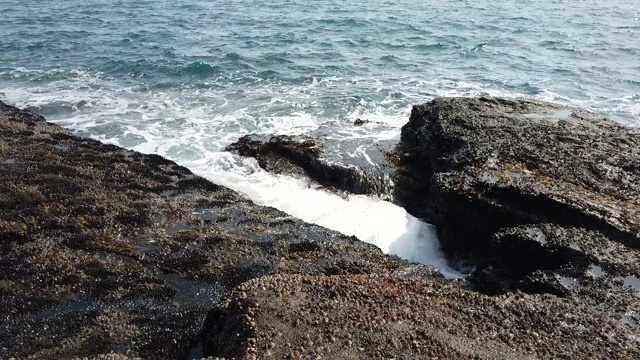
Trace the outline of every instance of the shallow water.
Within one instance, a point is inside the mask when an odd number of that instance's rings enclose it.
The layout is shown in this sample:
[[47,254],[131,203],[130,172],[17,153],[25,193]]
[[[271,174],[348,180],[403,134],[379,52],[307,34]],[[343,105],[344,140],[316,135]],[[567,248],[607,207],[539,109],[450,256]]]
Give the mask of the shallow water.
[[[568,0],[493,1],[375,0],[360,2],[337,0],[244,0],[210,1],[199,0],[33,1],[3,0],[0,15],[0,99],[11,104],[30,108],[83,135],[143,152],[161,154],[214,181],[244,193],[261,204],[274,206],[301,218],[353,235],[404,257],[441,266],[442,256],[433,248],[426,259],[424,247],[438,247],[430,227],[390,204],[366,197],[341,198],[314,188],[304,181],[266,174],[251,161],[223,152],[225,146],[246,133],[305,133],[327,123],[346,137],[393,138],[407,120],[411,106],[437,96],[472,95],[527,96],[590,108],[605,113],[620,122],[637,126],[640,113],[640,21],[639,6],[636,0],[590,1]],[[354,131],[351,122],[358,117],[375,121],[379,126],[368,132],[366,126]]]

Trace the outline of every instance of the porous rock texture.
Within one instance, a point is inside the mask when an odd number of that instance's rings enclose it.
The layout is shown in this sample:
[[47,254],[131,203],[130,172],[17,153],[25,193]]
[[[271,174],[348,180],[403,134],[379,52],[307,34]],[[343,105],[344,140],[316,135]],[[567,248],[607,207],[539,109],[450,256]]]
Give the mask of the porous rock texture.
[[573,359],[634,359],[640,356],[637,327],[634,331],[629,323],[634,320],[625,314],[614,314],[606,307],[597,308],[584,303],[547,294],[530,295],[519,292],[490,296],[468,290],[459,282],[448,281],[420,271],[388,274],[325,276],[301,275],[274,275],[252,280],[237,287],[210,315],[207,321],[219,325],[208,327],[204,349],[218,358],[249,359],[538,359],[558,358]]
[[214,359],[415,359],[434,358],[457,359],[640,359],[638,228],[632,205],[637,203],[637,133],[585,112],[540,102],[482,98],[478,99],[440,99],[415,108],[395,154],[396,199],[413,213],[438,224],[446,251],[477,260],[478,267],[468,280],[449,280],[425,266],[408,264],[356,239],[296,220],[274,209],[257,206],[232,191],[216,185],[159,156],[141,154],[72,135],[36,115],[0,104],[0,358],[186,359],[198,355],[190,350],[200,342],[201,355]]
[[640,133],[637,129],[625,127],[591,112],[533,100],[511,100],[496,98],[441,98],[413,108],[410,120],[403,128],[398,150],[399,166],[396,175],[396,199],[412,213],[438,226],[442,247],[449,255],[475,259],[480,268],[470,279],[480,290],[491,293],[517,288],[529,292],[547,292],[566,297],[570,292],[598,292],[598,286],[590,286],[589,269],[600,268],[609,277],[626,280],[638,292],[640,232]]
[[199,340],[205,314],[229,289],[244,281],[265,274],[289,273],[328,274],[379,273],[404,265],[398,258],[385,255],[373,246],[323,228],[305,223],[272,208],[256,205],[234,192],[194,175],[187,169],[156,155],[146,155],[72,135],[60,127],[46,122],[41,116],[0,103],[0,358],[66,359],[75,357],[174,359],[186,358]]
[[497,98],[442,98],[414,108],[409,121],[403,128],[399,149],[401,155],[397,179],[396,196],[409,212],[416,214],[438,226],[445,250],[470,252],[481,255],[493,233],[498,229],[529,223],[550,223],[599,231],[633,249],[640,249],[640,131],[622,126],[590,112],[532,100],[509,100]]

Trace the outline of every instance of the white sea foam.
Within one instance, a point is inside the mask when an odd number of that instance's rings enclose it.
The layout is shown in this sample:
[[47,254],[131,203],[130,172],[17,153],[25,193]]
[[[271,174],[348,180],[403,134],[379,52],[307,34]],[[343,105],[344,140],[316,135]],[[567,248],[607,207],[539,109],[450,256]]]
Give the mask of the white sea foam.
[[304,180],[286,176],[270,174],[260,169],[255,160],[238,157],[228,153],[216,153],[204,161],[185,163],[196,173],[242,193],[258,204],[274,207],[303,220],[335,230],[347,235],[353,235],[366,242],[376,245],[386,253],[393,254],[410,261],[430,265],[449,277],[463,277],[464,275],[451,269],[439,247],[437,235],[433,226],[423,222],[410,215],[402,208],[390,203],[370,196],[354,195],[344,197],[323,190]]

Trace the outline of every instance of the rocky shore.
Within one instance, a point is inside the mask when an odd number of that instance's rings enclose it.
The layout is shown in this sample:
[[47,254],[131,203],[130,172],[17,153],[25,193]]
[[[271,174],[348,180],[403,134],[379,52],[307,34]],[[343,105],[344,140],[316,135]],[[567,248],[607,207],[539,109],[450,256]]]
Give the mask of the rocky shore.
[[192,348],[197,347],[206,313],[228,290],[245,281],[266,274],[300,273],[318,275],[383,273],[408,265],[398,258],[387,256],[373,246],[314,225],[307,224],[272,208],[257,206],[234,192],[194,175],[187,169],[156,155],[145,155],[95,141],[76,137],[59,127],[48,123],[40,116],[1,104],[0,110],[0,291],[0,358],[60,359],[113,353],[132,358],[167,359],[187,358]]
[[[426,266],[407,263],[357,239],[297,220],[275,209],[256,205],[234,192],[217,185],[160,156],[142,154],[73,135],[33,113],[0,104],[0,358],[60,359],[83,358],[122,359],[189,359],[201,357],[235,359],[425,359],[501,359],[505,358],[638,359],[640,350],[640,133],[590,113],[543,102],[489,98],[443,98],[415,107],[398,141],[381,144],[332,144],[326,129],[303,136],[246,136],[228,148],[243,155],[255,157],[266,170],[306,177],[336,191],[376,195],[400,204],[413,214],[437,225],[443,247],[452,260],[473,261],[477,268],[466,280],[448,280]],[[346,149],[360,148],[362,157],[344,155]]]

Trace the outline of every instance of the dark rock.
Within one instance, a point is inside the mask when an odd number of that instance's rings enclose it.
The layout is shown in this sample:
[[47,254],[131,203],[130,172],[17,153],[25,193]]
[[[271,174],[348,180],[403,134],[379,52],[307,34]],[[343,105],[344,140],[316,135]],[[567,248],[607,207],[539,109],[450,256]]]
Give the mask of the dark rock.
[[531,294],[549,294],[567,298],[594,311],[610,309],[617,314],[638,314],[640,288],[632,286],[640,276],[640,216],[640,177],[630,165],[640,161],[640,136],[637,132],[587,112],[536,101],[495,99],[443,98],[414,108],[409,122],[402,131],[396,190],[397,199],[408,211],[438,226],[442,247],[450,256],[471,259],[479,265],[468,279],[473,289],[492,295],[521,291]]
[[369,123],[369,120],[365,119],[358,118],[354,121],[354,125],[357,126],[365,125],[365,124]]
[[[640,313],[640,272],[638,203],[640,190],[635,164],[640,163],[638,133],[589,113],[542,102],[482,98],[478,99],[440,99],[414,108],[410,122],[403,128],[401,141],[396,152],[395,199],[412,213],[436,224],[448,254],[476,261],[478,265],[467,283],[443,281],[440,277],[403,267],[390,274],[360,276],[341,272],[349,266],[328,273],[334,277],[270,275],[242,284],[210,313],[209,319],[222,325],[205,334],[205,354],[237,358],[287,357],[292,358],[479,358],[636,358],[639,354],[635,344],[640,333],[636,314]],[[253,143],[255,151],[246,153],[259,159],[267,170],[273,169],[291,156],[279,154],[264,140]],[[320,158],[315,136],[309,157]],[[287,137],[294,148],[303,140]],[[292,173],[292,165],[285,163],[283,172]],[[318,176],[305,169],[305,175],[317,180]]]
[[[266,170],[303,175],[340,190],[389,195],[392,187],[376,185],[380,175],[392,179],[392,165],[398,166],[396,196],[413,213],[438,224],[447,251],[477,260],[479,266],[468,281],[450,281],[426,267],[408,264],[356,239],[300,221],[274,209],[255,205],[234,192],[214,184],[157,155],[146,155],[74,136],[34,115],[0,104],[0,352],[0,358],[187,358],[192,349],[202,349],[202,355],[244,359],[275,358],[381,359],[386,358],[566,358],[639,359],[640,269],[638,254],[638,134],[588,113],[539,102],[492,99],[441,99],[414,109],[397,151],[383,151],[392,143],[350,142],[325,129],[305,137],[244,138],[229,148],[255,157]],[[357,161],[343,157],[357,149],[364,154]],[[378,159],[368,151],[377,148]]]
[[552,224],[531,224],[503,230],[495,234],[491,241],[493,257],[487,258],[471,276],[469,280],[476,289],[488,294],[498,294],[519,289],[529,293],[546,293],[564,297],[572,297],[577,301],[582,301],[612,308],[621,306],[631,312],[640,311],[632,304],[637,303],[638,289],[627,288],[620,280],[628,278],[640,278],[640,252],[628,249],[599,232],[585,229],[564,227]]
[[479,258],[490,256],[492,235],[500,229],[526,224],[549,223],[598,231],[632,250],[640,248],[640,177],[631,164],[640,163],[640,134],[589,112],[536,101],[487,98],[442,98],[414,108],[409,123],[403,127],[399,150],[401,154],[397,176],[396,196],[409,212],[435,224],[439,229],[443,248],[450,253],[461,253]]
[[383,140],[373,141],[369,138],[363,137],[344,138],[329,126],[325,126],[309,134],[296,136],[286,135],[265,136],[261,135],[247,135],[227,147],[227,151],[233,151],[243,156],[256,158],[262,168],[273,173],[304,176],[328,188],[353,194],[371,194],[390,201],[393,187],[393,171],[392,158],[388,158],[397,141],[393,140]]
[[405,264],[397,258],[386,256],[374,246],[320,227],[304,223],[272,208],[257,206],[234,192],[194,175],[187,169],[156,155],[146,155],[74,136],[39,116],[0,103],[0,324],[0,358],[27,358],[50,359],[92,357],[174,359],[185,358],[199,339],[206,313],[231,287],[258,276],[281,273],[307,273],[319,275],[334,272],[376,273],[389,271]]
[[32,112],[26,111],[21,110],[12,106],[0,102],[0,113],[9,121],[19,122],[24,124],[28,126],[35,126],[39,122],[45,122],[45,118],[40,115]]

